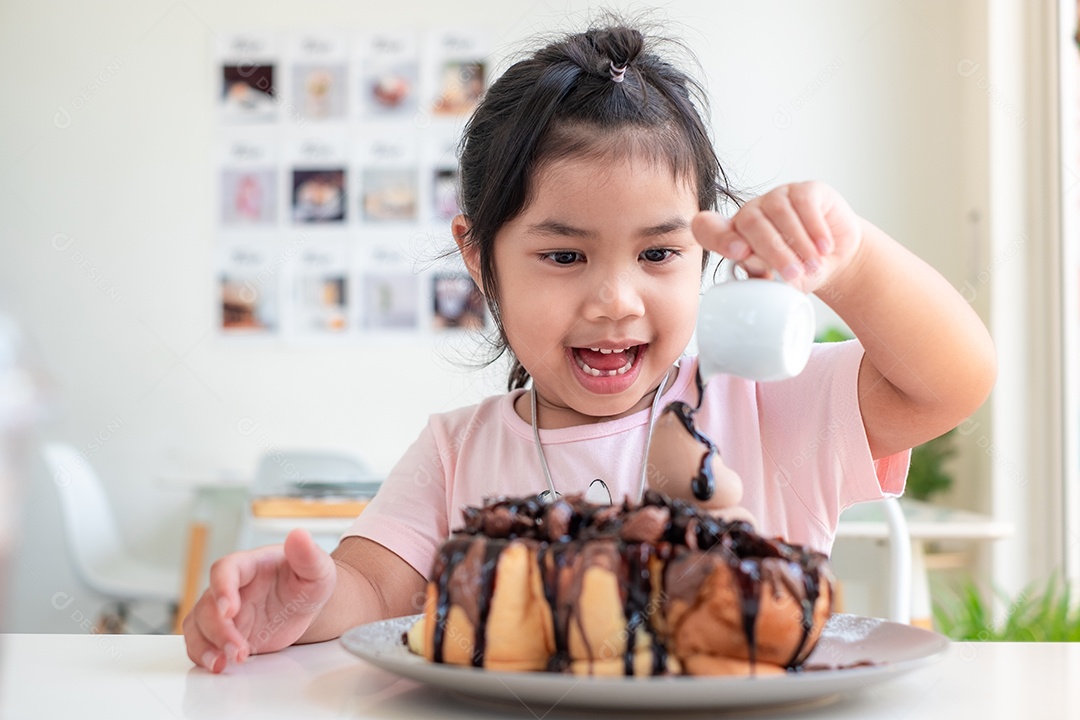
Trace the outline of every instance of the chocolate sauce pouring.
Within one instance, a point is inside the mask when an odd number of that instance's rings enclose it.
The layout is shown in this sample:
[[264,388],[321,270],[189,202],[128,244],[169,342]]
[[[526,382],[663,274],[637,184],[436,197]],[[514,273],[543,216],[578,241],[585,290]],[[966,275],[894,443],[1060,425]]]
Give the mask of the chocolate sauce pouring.
[[712,498],[716,490],[716,479],[712,469],[713,459],[718,456],[718,450],[714,443],[697,429],[693,421],[693,415],[696,409],[692,409],[687,403],[679,401],[668,404],[663,413],[672,413],[680,422],[686,431],[694,440],[707,448],[703,455],[697,474],[691,478],[691,487],[694,497],[702,501],[706,501]]
[[716,468],[723,466],[717,446],[695,426],[694,414],[701,408],[704,389],[700,366],[694,374],[698,396],[697,405],[693,407],[682,401],[671,402],[664,408],[653,429],[654,442],[650,450],[648,461],[653,485],[672,482],[677,484],[672,495],[682,496],[679,484],[689,480],[693,497],[703,502],[714,498],[720,478],[716,477]]

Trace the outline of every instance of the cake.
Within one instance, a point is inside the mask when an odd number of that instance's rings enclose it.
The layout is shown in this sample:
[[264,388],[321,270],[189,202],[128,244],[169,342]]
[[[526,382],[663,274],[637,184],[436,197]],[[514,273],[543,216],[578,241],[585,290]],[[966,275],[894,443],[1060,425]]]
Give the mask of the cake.
[[537,498],[498,498],[464,512],[464,525],[440,547],[426,592],[424,614],[405,636],[410,648],[430,661],[505,671],[545,671],[604,676],[705,675],[767,675],[799,668],[813,649],[832,607],[832,580],[827,558],[821,553],[758,535],[747,521],[724,519],[685,501],[648,490],[640,504],[590,505],[580,497],[562,497],[548,504]]

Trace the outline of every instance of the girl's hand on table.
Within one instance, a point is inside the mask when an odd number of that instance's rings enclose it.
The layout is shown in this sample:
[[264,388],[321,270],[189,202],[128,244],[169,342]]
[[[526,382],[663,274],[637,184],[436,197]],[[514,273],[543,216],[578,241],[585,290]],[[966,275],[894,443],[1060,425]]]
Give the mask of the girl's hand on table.
[[800,182],[781,186],[744,204],[730,219],[711,211],[700,212],[693,220],[692,227],[695,237],[708,250],[714,251],[740,265],[752,277],[772,277],[774,272],[802,292],[814,292],[850,264],[861,244],[862,226],[860,219],[837,191],[821,182]]
[[221,672],[229,662],[243,662],[252,654],[277,651],[294,643],[311,624],[331,595],[336,582],[337,569],[332,557],[318,546],[305,530],[293,530],[282,544],[229,554],[213,564],[210,574],[210,585],[184,620],[183,627],[188,656],[193,662],[214,672]]

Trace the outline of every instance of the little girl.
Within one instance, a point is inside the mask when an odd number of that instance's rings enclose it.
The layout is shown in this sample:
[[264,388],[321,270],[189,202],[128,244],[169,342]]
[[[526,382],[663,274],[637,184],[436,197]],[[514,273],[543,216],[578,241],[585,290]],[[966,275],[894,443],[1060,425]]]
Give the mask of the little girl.
[[212,566],[209,588],[183,623],[189,657],[215,673],[255,653],[336,637],[353,625],[421,611],[424,587],[437,547],[461,522],[461,509],[494,495],[583,494],[606,501],[638,500],[649,480],[644,456],[657,407],[679,399],[697,406],[696,358],[683,356],[695,326],[702,276],[710,252],[717,252],[756,276],[778,275],[805,292],[814,292],[846,321],[859,340],[816,347],[805,372],[791,380],[762,384],[720,375],[707,384],[696,420],[744,482],[743,508],[758,520],[758,532],[829,552],[840,511],[854,503],[902,493],[910,448],[953,427],[982,403],[995,380],[995,356],[988,334],[971,308],[935,271],[853,211],[833,189],[814,182],[785,185],[744,204],[730,220],[714,212],[721,197],[735,201],[694,102],[698,89],[688,77],[656,55],[636,29],[613,27],[568,36],[514,65],[491,86],[468,124],[461,146],[462,211],[451,227],[469,271],[485,295],[504,350],[513,358],[508,394],[433,418],[331,556],[302,531],[293,531],[281,545],[228,555]]

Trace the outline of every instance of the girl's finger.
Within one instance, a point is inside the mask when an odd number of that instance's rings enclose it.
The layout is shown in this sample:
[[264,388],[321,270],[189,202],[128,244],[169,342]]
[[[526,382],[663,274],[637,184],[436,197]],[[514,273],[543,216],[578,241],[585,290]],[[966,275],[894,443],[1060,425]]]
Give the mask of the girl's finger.
[[188,656],[195,664],[215,673],[221,672],[227,664],[227,659],[224,652],[209,641],[199,628],[192,613],[185,619],[183,624],[185,643]]
[[227,659],[235,661],[250,653],[250,643],[237,627],[235,619],[240,612],[242,603],[240,591],[254,580],[260,565],[274,560],[275,556],[280,557],[282,551],[279,546],[228,555],[215,562],[210,569],[210,586],[196,604],[191,614],[198,629],[208,642],[219,650],[226,651]]
[[713,211],[701,211],[694,216],[691,225],[691,229],[696,239],[705,249],[716,252],[726,258],[738,262],[750,254],[750,248],[742,238],[733,230],[729,219]]
[[737,264],[745,271],[749,277],[771,279],[773,275],[770,267],[762,260],[756,256],[751,255]]
[[207,593],[200,600],[193,609],[190,616],[194,629],[215,649],[224,653],[227,660],[237,660],[240,655],[249,651],[249,644],[232,619],[224,617],[221,613],[214,598]]
[[[223,618],[233,618],[240,607],[239,589],[245,584],[241,582],[241,568],[235,557],[231,555],[222,558],[212,564],[209,575],[209,585],[206,596],[213,605],[215,611]],[[242,574],[248,575],[250,571]]]
[[785,238],[764,214],[756,204],[749,204],[741,209],[732,220],[733,226],[740,236],[746,240],[755,255],[763,261],[771,268],[778,270],[781,276],[789,282],[797,280],[803,273],[803,261],[788,244]]
[[798,216],[805,231],[821,255],[828,256],[836,246],[827,221],[820,190],[820,186],[815,183],[808,182],[793,185],[789,190],[789,197],[792,208]]
[[821,265],[821,257],[817,247],[811,238],[800,216],[796,211],[787,195],[778,193],[774,196],[763,198],[760,206],[763,213],[784,239],[786,243],[801,260],[807,274],[813,274]]
[[240,610],[240,589],[248,585],[255,577],[261,564],[281,558],[282,552],[281,546],[268,546],[249,551],[239,552],[224,556],[212,564],[209,575],[209,590],[224,617],[231,618]]

